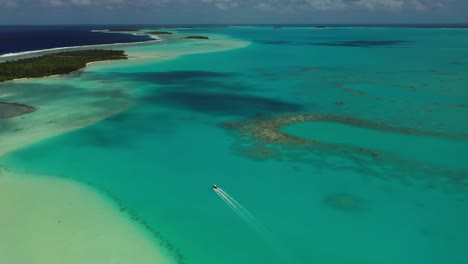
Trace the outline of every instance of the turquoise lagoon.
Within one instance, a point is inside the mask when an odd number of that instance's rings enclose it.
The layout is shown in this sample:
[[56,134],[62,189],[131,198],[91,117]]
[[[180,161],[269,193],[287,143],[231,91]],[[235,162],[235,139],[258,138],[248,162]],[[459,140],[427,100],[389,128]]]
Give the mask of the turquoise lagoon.
[[[180,263],[194,264],[275,263],[362,264],[366,263],[457,264],[468,263],[468,113],[468,31],[464,29],[372,28],[310,28],[227,27],[178,29],[178,34],[204,34],[225,39],[226,46],[192,41],[159,43],[125,48],[130,55],[167,57],[112,63],[93,64],[78,76],[54,78],[8,84],[10,89],[32,87],[31,93],[98,86],[118,87],[120,96],[132,102],[128,109],[92,125],[33,144],[10,154],[0,161],[1,165],[10,169],[73,179],[89,184],[111,197],[136,221],[142,223],[154,236],[155,243],[159,243]],[[253,134],[246,134],[222,125],[229,122],[246,122],[303,113],[339,121],[294,123],[281,128],[280,132],[316,142],[306,146],[277,142],[264,142]],[[247,208],[269,235],[263,236],[237,216],[212,190],[212,184],[217,184]],[[88,90],[97,105],[106,109],[113,101],[97,100],[102,95]],[[367,156],[357,153],[356,148],[378,154]],[[246,41],[241,45],[227,45],[234,40]],[[36,100],[46,100],[46,94]],[[54,98],[66,101],[74,98]]]

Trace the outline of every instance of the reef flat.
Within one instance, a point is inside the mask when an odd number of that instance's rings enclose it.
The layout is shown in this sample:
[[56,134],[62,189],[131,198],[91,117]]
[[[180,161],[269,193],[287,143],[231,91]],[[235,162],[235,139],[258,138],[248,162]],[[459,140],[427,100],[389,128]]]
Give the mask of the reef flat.
[[0,102],[0,119],[5,119],[14,117],[30,113],[35,111],[36,109],[35,107],[23,104],[13,103]]
[[320,142],[316,140],[302,138],[287,133],[283,131],[283,128],[289,125],[306,122],[329,122],[350,125],[356,127],[366,128],[402,134],[439,137],[450,137],[459,139],[463,139],[466,135],[447,135],[440,133],[428,132],[410,128],[392,126],[379,122],[344,116],[328,115],[319,115],[303,113],[296,114],[286,114],[273,117],[268,117],[256,119],[237,122],[227,122],[223,124],[224,127],[241,131],[243,133],[266,143],[297,144],[316,144]]
[[[378,177],[385,175],[391,178],[405,180],[398,176],[392,176],[396,165],[405,170],[411,181],[423,182],[425,185],[463,189],[468,187],[468,177],[466,177],[466,165],[460,155],[468,155],[468,150],[463,135],[451,135],[389,125],[385,123],[345,116],[321,115],[297,113],[232,122],[223,123],[222,126],[233,132],[238,140],[233,146],[233,152],[255,160],[278,160],[299,161],[310,164],[325,164],[329,162],[319,157],[325,152],[330,157],[341,157],[345,156],[348,161],[338,166],[343,169],[358,169]],[[444,176],[428,177],[430,171]],[[432,146],[429,151],[422,151],[423,146]],[[440,160],[440,155],[453,158],[447,160]]]

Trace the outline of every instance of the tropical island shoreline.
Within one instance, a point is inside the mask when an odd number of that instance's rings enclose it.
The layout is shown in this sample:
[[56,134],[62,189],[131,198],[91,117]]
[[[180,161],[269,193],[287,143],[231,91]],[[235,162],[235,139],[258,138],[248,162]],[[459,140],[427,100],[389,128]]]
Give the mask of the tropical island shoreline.
[[100,50],[97,49],[93,50],[68,51],[43,55],[39,57],[9,61],[0,63],[0,82],[9,81],[17,79],[45,77],[50,76],[68,74],[84,68],[89,63],[102,61],[119,60],[128,59],[128,57],[123,50]]
[[[9,213],[0,220],[0,225],[10,227],[2,239],[16,240],[21,246],[35,241],[42,246],[31,248],[26,255],[24,249],[13,244],[5,245],[8,253],[0,255],[0,263],[36,263],[40,264],[65,262],[69,263],[99,263],[105,259],[114,263],[124,264],[130,262],[167,264],[176,263],[171,253],[157,244],[161,243],[142,225],[126,213],[122,212],[119,204],[100,190],[87,184],[50,175],[43,175],[0,166],[0,185],[5,191],[0,194],[0,210]],[[31,120],[30,126],[37,131],[23,137],[19,135],[29,128],[22,127],[12,130],[9,137],[2,137],[1,142],[0,159],[9,153],[45,138],[52,137],[95,123],[107,117],[118,113],[127,108],[128,104],[115,110],[93,118],[62,125],[52,120],[45,124],[38,124],[35,120],[40,121],[55,108],[37,107],[22,103],[1,101],[0,106],[0,119],[26,124]],[[84,69],[91,64],[116,60],[124,60],[129,59],[123,50],[81,50],[47,54],[43,56],[9,62],[0,63],[0,68],[6,64],[19,66],[29,64],[38,69],[37,74],[28,74],[12,77],[0,76],[0,83],[24,81],[31,79],[37,80],[63,76]],[[65,58],[70,67],[41,69],[40,65],[45,59],[61,59]],[[86,230],[86,236],[70,236],[73,230]],[[46,243],[40,242],[42,237],[48,237]],[[29,230],[34,230],[35,236],[30,236]],[[0,128],[5,127],[6,123],[0,123]],[[8,201],[15,200],[14,206]],[[27,217],[33,213],[34,218]],[[55,210],[45,210],[52,207]]]
[[[77,46],[69,46],[52,48],[44,49],[32,50],[16,52],[12,53],[0,54],[0,62],[7,59],[16,58],[20,59],[21,58],[46,54],[58,51],[73,51],[87,49],[97,49],[102,48],[102,49],[114,47],[116,46],[121,47],[138,45],[145,44],[150,44],[162,41],[164,41],[156,35],[147,33],[142,31],[139,35],[147,35],[150,39],[145,41],[131,42],[123,42],[104,44],[83,45]],[[128,34],[135,35],[135,32],[113,32],[109,30],[94,30],[91,32],[98,32],[114,34]]]
[[[162,264],[183,262],[181,254],[165,247],[167,241],[163,241],[126,212],[122,211],[119,204],[99,188],[80,182],[51,175],[45,175],[35,172],[29,172],[3,164],[0,168],[0,185],[10,191],[4,193],[5,197],[12,197],[18,201],[18,206],[13,209],[10,203],[0,203],[0,210],[7,212],[9,217],[0,220],[0,224],[7,224],[11,226],[5,240],[16,238],[22,245],[30,240],[24,226],[36,233],[38,238],[48,236],[48,243],[44,243],[35,250],[31,250],[24,254],[24,248],[11,245],[7,246],[9,254],[0,256],[0,262],[15,264],[28,263],[58,263],[57,258],[68,263],[80,263],[85,259],[87,264],[102,263],[102,259],[111,257],[120,259],[114,263],[122,264],[132,262],[145,264],[153,263]],[[66,102],[67,95],[72,97],[75,92],[67,92],[57,100],[38,101],[28,97],[30,85],[53,83],[66,86],[67,74],[58,73],[44,76],[23,76],[0,83],[3,89],[0,93],[0,98],[6,107],[19,105],[36,110],[24,115],[9,116],[0,122],[2,133],[0,140],[0,159],[17,150],[44,140],[91,125],[128,109],[133,104],[131,96],[119,93],[118,87],[106,86],[101,87],[103,98],[94,98],[97,89],[80,85],[80,96],[84,93],[85,101]],[[126,58],[119,61],[118,65],[126,64],[127,59],[139,63],[147,63],[142,59],[155,60],[174,58],[187,54],[213,52],[245,47],[249,42],[228,39],[221,37],[214,40],[215,47],[210,44],[201,48],[177,50],[164,56],[152,52],[148,53],[132,50],[139,44],[125,45]],[[79,70],[90,70],[86,65],[97,64],[90,69],[115,66],[107,60],[87,61]],[[66,234],[84,228],[91,230],[86,236],[68,243],[69,239]],[[99,112],[82,106],[96,101],[98,99],[109,103],[99,106]],[[19,87],[26,88],[23,96],[12,96]],[[52,206],[62,213],[58,215],[46,209]],[[85,250],[72,250],[81,247],[90,248],[89,253]],[[77,216],[84,217],[90,221],[81,222]],[[89,241],[90,237],[99,237],[99,239]],[[26,217],[33,212],[34,218]],[[57,253],[56,248],[61,248],[61,253]],[[89,52],[84,50],[73,53]],[[37,51],[30,54],[37,55]],[[56,197],[61,197],[58,202]],[[43,254],[38,258],[39,253]]]
[[[5,233],[3,238],[7,240],[11,239],[23,244],[31,243],[32,240],[48,237],[47,243],[37,242],[40,246],[33,250],[28,250],[28,254],[24,254],[24,249],[13,244],[6,245],[7,253],[0,256],[0,263],[58,263],[64,260],[68,263],[80,263],[84,260],[88,263],[98,263],[105,259],[117,263],[125,264],[130,262],[167,264],[175,262],[171,254],[159,246],[157,241],[146,228],[121,211],[117,203],[99,190],[86,184],[52,176],[12,170],[3,166],[0,169],[0,185],[5,191],[0,195],[2,201],[17,201],[14,206],[9,202],[0,202],[0,210],[10,213],[0,220],[2,226],[10,226],[9,231]],[[85,69],[90,64],[115,60],[128,60],[124,50],[110,50],[86,49],[90,47],[124,45],[134,45],[161,40],[153,36],[155,40],[138,43],[122,43],[48,49],[0,55],[0,58],[19,58],[0,63],[0,83],[23,81],[30,79],[43,79],[62,76]],[[30,126],[36,128],[32,134],[18,137],[26,128],[22,127],[11,130],[11,137],[2,137],[0,159],[15,150],[43,139],[98,122],[108,116],[122,111],[128,107],[128,103],[103,115],[83,121],[75,122],[64,126],[56,124],[53,120],[35,127],[34,119],[39,115],[38,121],[45,119],[40,115],[47,115],[48,109],[43,109],[33,116],[29,116],[40,107],[14,102],[0,102],[0,119],[27,124],[27,120],[33,118]],[[72,230],[83,230],[87,230],[86,236],[69,236]],[[26,230],[35,230],[35,236],[31,237]],[[34,220],[27,215],[34,214]],[[51,205],[55,210],[47,210]],[[83,250],[75,250],[83,247],[88,248]],[[27,117],[18,119],[22,114]],[[21,58],[24,56],[33,56],[30,58]],[[55,199],[58,195],[62,199]],[[5,127],[5,122],[0,127]]]

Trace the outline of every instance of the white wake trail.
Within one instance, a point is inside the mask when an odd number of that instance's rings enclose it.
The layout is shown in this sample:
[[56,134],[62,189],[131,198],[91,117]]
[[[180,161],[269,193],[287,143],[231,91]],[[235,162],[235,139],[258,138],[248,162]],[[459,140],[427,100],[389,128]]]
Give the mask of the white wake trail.
[[219,193],[223,198],[225,200],[233,207],[234,207],[237,212],[241,215],[245,222],[258,231],[260,231],[264,234],[265,229],[251,213],[236,200],[229,195],[224,191],[221,189],[219,189]]
[[278,249],[278,243],[275,242],[273,235],[269,232],[267,228],[262,225],[250,212],[235,199],[220,188],[218,187],[215,191],[218,195],[237,215],[263,240],[273,248]]
[[232,210],[235,213],[240,217],[246,222],[248,223],[248,218],[236,207],[237,206],[225,196],[221,193],[219,191],[215,191],[218,195]]
[[214,191],[228,206],[231,210],[245,222],[269,247],[282,263],[288,263],[284,250],[284,249],[279,242],[268,230],[265,226],[260,223],[250,212],[235,199],[222,189],[217,187]]
[[221,193],[231,201],[237,207],[248,216],[252,219],[256,221],[257,221],[255,217],[244,207],[235,199],[223,190],[220,188],[219,187],[219,192]]

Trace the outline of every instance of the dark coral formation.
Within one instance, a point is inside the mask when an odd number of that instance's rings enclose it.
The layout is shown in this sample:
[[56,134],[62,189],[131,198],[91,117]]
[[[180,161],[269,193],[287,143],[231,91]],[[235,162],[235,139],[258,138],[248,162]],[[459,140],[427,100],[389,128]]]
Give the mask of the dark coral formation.
[[[341,123],[360,127],[364,127],[389,131],[395,131],[401,133],[408,133],[405,129],[386,126],[382,124],[376,124],[369,121],[354,119],[346,117],[313,115],[309,114],[293,114],[276,117],[240,122],[223,123],[224,127],[240,132],[242,137],[252,139],[260,143],[258,144],[253,144],[243,149],[238,149],[237,152],[245,156],[256,159],[261,158],[265,159],[269,158],[280,159],[282,158],[281,152],[274,148],[275,145],[299,148],[303,151],[307,151],[312,149],[317,150],[321,149],[324,150],[341,151],[343,153],[349,153],[354,155],[359,159],[371,159],[373,160],[381,158],[382,154],[373,150],[349,145],[332,144],[294,136],[283,132],[282,128],[295,123],[317,121],[321,121]],[[263,144],[263,150],[259,151],[259,144]]]
[[[298,137],[283,132],[283,127],[300,122],[330,122],[339,123],[351,126],[403,134],[438,137],[453,137],[449,135],[444,135],[407,128],[392,126],[378,122],[343,116],[300,114],[290,114],[271,117],[261,117],[251,120],[224,123],[223,127],[235,133],[237,140],[232,149],[235,153],[253,160],[280,160],[325,166],[340,170],[353,170],[362,175],[372,175],[383,179],[392,180],[397,179],[405,184],[411,185],[416,183],[420,186],[430,187],[431,186],[453,191],[468,188],[468,177],[465,171],[442,167],[402,157],[396,154],[389,153],[347,144],[336,144]],[[334,157],[341,159],[345,157],[345,162],[337,162]]]
[[291,124],[303,122],[318,121],[339,123],[352,126],[405,134],[410,134],[428,136],[442,136],[434,133],[429,133],[408,128],[390,126],[382,123],[349,117],[343,116],[322,115],[302,114],[291,114],[268,118],[246,121],[225,123],[224,127],[240,130],[242,133],[267,143],[294,144],[306,145],[307,144],[317,144],[319,142],[290,135],[282,131],[282,128]]
[[184,39],[194,39],[203,40],[207,40],[210,38],[206,36],[186,36],[188,37],[184,37]]
[[270,146],[266,146],[262,144],[252,144],[247,147],[245,146],[241,146],[235,149],[234,148],[234,152],[240,154],[253,160],[281,160],[282,158],[282,153],[280,149]]
[[315,143],[315,142],[298,137],[292,136],[285,133],[281,131],[281,128],[289,124],[310,121],[317,120],[316,116],[305,114],[297,114],[291,115],[281,116],[274,118],[255,120],[251,121],[225,123],[224,126],[228,128],[237,129],[248,136],[251,136],[265,143],[295,144],[299,144],[303,145],[306,144]]
[[387,46],[391,46],[404,44],[409,43],[409,41],[399,40],[384,40],[380,41],[368,40],[358,40],[354,41],[341,41],[333,42],[315,43],[315,45],[324,46],[330,46],[351,47],[370,47]]
[[357,95],[365,95],[367,94],[363,91],[355,89],[349,88],[345,88],[344,90],[345,92]]
[[325,195],[323,199],[323,204],[334,209],[350,212],[359,212],[367,210],[369,206],[369,202],[364,199],[352,194],[344,192],[339,192],[341,193],[336,193]]
[[410,41],[400,40],[383,40],[379,41],[371,40],[361,40],[347,41],[325,42],[320,42],[298,41],[285,40],[275,41],[265,41],[261,40],[256,42],[263,44],[278,45],[308,46],[323,46],[346,47],[354,47],[365,48],[378,47],[395,46],[399,46],[410,43]]
[[320,70],[320,68],[319,67],[303,66],[296,66],[292,67],[292,68],[302,71],[307,72]]
[[0,102],[0,119],[5,119],[14,117],[30,113],[35,111],[36,109],[37,108],[27,105],[23,104],[13,103]]
[[174,34],[172,32],[160,31],[155,31],[151,32],[148,32],[148,34],[155,35],[170,35]]

